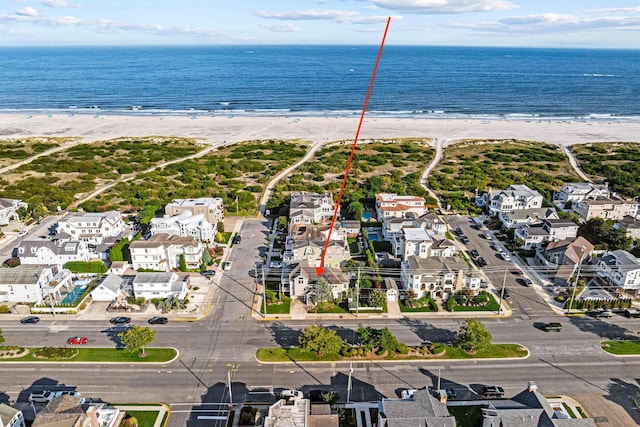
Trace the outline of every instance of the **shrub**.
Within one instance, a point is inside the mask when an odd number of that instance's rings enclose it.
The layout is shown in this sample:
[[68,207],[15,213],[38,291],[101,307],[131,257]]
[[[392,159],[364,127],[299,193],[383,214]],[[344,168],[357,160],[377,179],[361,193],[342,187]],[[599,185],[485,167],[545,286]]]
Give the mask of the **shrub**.
[[337,402],[339,398],[339,393],[330,391],[323,394],[323,398],[324,402],[331,404],[333,404]]
[[459,305],[457,301],[453,298],[449,298],[447,301],[447,310],[453,312],[456,306]]
[[341,349],[340,353],[342,356],[347,357],[351,357],[352,353],[352,348],[349,346],[345,346]]
[[138,427],[138,422],[136,418],[132,416],[127,416],[120,422],[120,427]]
[[74,357],[77,353],[76,349],[66,348],[45,347],[39,348],[34,352],[35,356],[50,359],[68,359]]
[[6,305],[0,305],[0,313],[10,313],[10,308]]
[[399,343],[397,347],[396,351],[401,354],[408,354],[408,348],[406,344],[404,343]]

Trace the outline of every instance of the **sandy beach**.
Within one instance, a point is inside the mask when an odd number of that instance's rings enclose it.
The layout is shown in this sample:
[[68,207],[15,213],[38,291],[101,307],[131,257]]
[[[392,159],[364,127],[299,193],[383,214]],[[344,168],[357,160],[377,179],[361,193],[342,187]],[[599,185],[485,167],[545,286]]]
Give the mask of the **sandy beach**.
[[[304,139],[319,143],[337,140],[353,140],[360,117],[299,117],[209,116],[198,116],[195,120],[189,116],[155,116],[68,114],[41,115],[13,114],[0,114],[0,138],[16,138],[36,136],[79,137],[85,142],[123,137],[136,137],[160,135],[199,138],[203,143],[216,144],[259,139]],[[499,120],[396,118],[365,118],[359,139],[401,137],[429,137],[437,139],[442,146],[464,138],[504,139],[509,138],[541,141],[561,145],[590,142],[640,141],[640,122],[573,121]]]

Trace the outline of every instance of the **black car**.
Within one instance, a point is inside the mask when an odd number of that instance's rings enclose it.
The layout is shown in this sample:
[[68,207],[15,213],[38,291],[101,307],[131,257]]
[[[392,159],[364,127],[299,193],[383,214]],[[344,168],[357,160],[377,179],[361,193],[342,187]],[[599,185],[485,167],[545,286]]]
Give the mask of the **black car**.
[[466,244],[470,243],[470,239],[465,235],[461,235],[460,237],[460,241],[465,244]]
[[40,318],[36,316],[27,316],[29,317],[22,318],[20,321],[21,324],[35,324],[39,322],[40,320]]
[[470,253],[474,258],[478,258],[480,255],[477,249],[472,249],[470,252]]
[[235,235],[237,236],[234,236],[233,240],[233,244],[240,244],[241,240],[241,236],[239,235]]
[[506,287],[499,290],[499,294],[501,294],[504,296],[502,297],[506,299],[510,298],[510,293],[508,289]]
[[153,317],[148,320],[149,325],[150,324],[152,324],[154,325],[158,324],[163,325],[168,323],[168,318],[164,317]]
[[484,386],[482,391],[482,395],[486,397],[502,397],[504,394],[504,390],[502,387],[496,386]]
[[115,324],[128,324],[131,322],[131,318],[130,317],[120,316],[118,317],[112,318],[110,321],[110,323]]
[[458,236],[462,236],[463,235],[463,231],[461,227],[457,227],[455,231],[455,232]]
[[455,389],[451,388],[445,388],[445,389],[448,399],[455,399],[457,396],[457,392]]
[[480,267],[484,267],[488,265],[487,264],[486,260],[482,257],[478,257],[476,261],[477,263]]

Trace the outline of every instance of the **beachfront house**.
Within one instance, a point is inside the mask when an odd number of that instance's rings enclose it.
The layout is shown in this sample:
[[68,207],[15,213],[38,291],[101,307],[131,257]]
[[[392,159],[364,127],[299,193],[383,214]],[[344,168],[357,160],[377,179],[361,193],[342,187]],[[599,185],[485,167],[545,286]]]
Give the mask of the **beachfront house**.
[[91,291],[91,297],[93,301],[98,301],[111,302],[116,300],[123,293],[123,289],[126,283],[126,281],[119,275],[111,273],[104,277],[102,281]]
[[133,288],[133,292],[136,298],[143,297],[148,300],[155,298],[167,298],[171,296],[180,299],[184,299],[189,289],[189,275],[185,275],[181,277],[177,274],[173,272],[139,272],[132,281]]
[[552,277],[555,285],[560,286],[566,286],[570,285],[569,281],[576,273],[579,264],[587,264],[591,259],[595,246],[582,236],[550,242],[545,248],[537,247],[535,257],[536,261],[542,268],[539,269],[539,274],[543,274]]
[[118,238],[125,232],[127,227],[123,220],[119,211],[108,211],[101,213],[94,213],[74,214],[58,222],[57,233],[69,235],[71,240],[78,240],[86,243],[90,245],[102,245],[109,237]]
[[216,224],[224,220],[224,212],[223,199],[218,197],[216,198],[206,198],[184,199],[175,199],[170,203],[165,206],[165,214],[170,217],[188,211],[195,215],[202,214],[207,221],[212,224]]
[[568,203],[572,204],[579,201],[589,199],[593,199],[601,197],[609,197],[610,195],[607,184],[597,184],[586,182],[581,182],[579,183],[569,183],[563,186],[560,191],[553,193],[553,203],[561,209],[569,209]]
[[615,286],[626,293],[637,296],[640,292],[640,260],[628,252],[623,250],[616,250],[607,252],[600,258],[595,267],[598,275],[606,286]]
[[61,269],[55,265],[22,265],[12,268],[0,268],[0,302],[33,303],[39,304],[46,300],[56,303],[60,302],[65,294],[72,288],[72,275],[69,270]]
[[617,220],[622,220],[626,215],[635,218],[638,214],[638,201],[634,200],[626,200],[614,195],[610,198],[606,197],[600,197],[593,199],[585,199],[572,204],[572,211],[579,215],[585,222],[593,218],[597,218]]
[[148,240],[137,240],[130,243],[129,248],[131,258],[131,262],[134,270],[144,269],[158,271],[164,271],[177,270],[180,265],[180,257],[184,256],[187,269],[195,269],[199,268],[202,261],[203,249],[202,242],[191,237],[171,236],[165,233],[152,235]]
[[439,298],[445,300],[457,292],[467,289],[476,294],[480,289],[481,274],[478,270],[470,269],[467,263],[460,257],[435,257],[421,258],[415,255],[409,257],[401,263],[401,281],[404,289],[415,292],[418,298],[427,297],[434,299]]
[[19,221],[19,217],[18,210],[22,208],[24,209],[28,209],[27,203],[21,201],[16,199],[0,198],[0,226],[5,225],[14,222]]
[[217,223],[209,223],[203,213],[195,214],[188,210],[185,210],[175,215],[162,217],[163,218],[152,218],[149,223],[151,236],[162,233],[170,235],[176,235],[182,237],[192,237],[198,240],[210,242],[214,241],[217,230]]
[[331,193],[317,194],[319,193],[292,193],[291,197],[289,213],[289,221],[290,227],[294,225],[307,225],[325,223],[332,220],[336,205],[333,200]]
[[527,250],[540,247],[545,242],[576,238],[579,225],[568,219],[546,219],[538,224],[527,224],[517,227],[514,234],[515,239],[519,239],[523,241],[521,248]]
[[379,193],[375,195],[376,200],[375,205],[376,213],[378,221],[382,223],[385,219],[392,218],[406,218],[409,213],[414,213],[418,217],[426,214],[427,210],[424,197],[404,195],[398,195],[394,193]]
[[543,203],[544,197],[538,191],[530,189],[527,185],[510,185],[506,190],[492,191],[485,193],[485,204],[488,208],[489,214],[493,216],[502,212],[506,213],[519,210],[541,208]]
[[528,224],[542,224],[543,220],[556,219],[560,218],[554,208],[531,208],[529,209],[520,209],[508,211],[502,211],[497,214],[504,228],[516,228],[516,227]]
[[64,241],[62,240],[39,240],[23,240],[20,244],[14,251],[19,258],[21,264],[41,264],[56,265],[60,267],[70,261],[90,261],[91,257],[91,253],[86,243],[81,241],[75,240]]

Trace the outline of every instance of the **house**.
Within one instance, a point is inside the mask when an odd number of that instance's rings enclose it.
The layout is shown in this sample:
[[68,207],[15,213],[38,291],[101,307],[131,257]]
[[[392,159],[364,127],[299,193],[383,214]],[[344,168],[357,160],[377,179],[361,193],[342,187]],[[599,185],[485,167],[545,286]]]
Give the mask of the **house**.
[[91,255],[87,243],[77,240],[39,240],[23,240],[15,251],[16,255],[20,258],[20,264],[44,264],[57,265],[61,267],[69,261],[90,261]]
[[414,222],[429,231],[432,236],[437,235],[444,236],[446,233],[448,228],[446,223],[437,215],[434,213],[427,213],[420,216]]
[[188,211],[195,215],[202,214],[209,223],[216,224],[224,220],[224,212],[223,199],[218,197],[219,198],[206,198],[184,199],[175,199],[170,203],[165,206],[165,211],[166,215],[171,216],[177,215],[185,211]]
[[419,389],[414,392],[412,398],[406,399],[383,399],[378,401],[378,414],[377,427],[384,427],[417,426],[424,427],[456,427],[456,421],[453,415],[449,413],[446,403],[446,394],[443,400],[438,399],[431,395],[427,389]]
[[180,265],[180,257],[184,256],[187,269],[195,269],[200,267],[202,261],[203,249],[202,243],[192,237],[171,236],[165,233],[152,235],[148,240],[137,240],[130,243],[129,248],[133,269],[137,270],[142,269],[161,271],[166,271],[178,269]]
[[589,261],[594,250],[594,245],[581,236],[576,238],[570,238],[557,241],[551,242],[544,248],[539,247],[536,252],[535,258],[539,265],[546,267],[548,272],[554,272],[554,283],[559,286],[567,286],[570,279],[576,272],[578,265]]
[[347,237],[354,238],[360,235],[361,231],[361,222],[354,220],[343,220],[341,223],[341,229],[346,233]]
[[179,277],[177,273],[153,272],[139,272],[132,281],[133,287],[133,291],[136,298],[143,297],[148,300],[155,298],[166,298],[172,296],[179,299],[184,299],[189,289],[190,284],[188,274],[183,278]]
[[56,265],[21,265],[13,268],[0,268],[0,302],[41,303],[46,299],[55,302],[60,302],[62,299],[62,290],[70,291],[72,284],[72,273],[68,270],[61,269]]
[[614,225],[614,228],[619,228],[625,231],[627,237],[632,238],[630,239],[636,240],[640,239],[640,218],[636,218],[629,216],[624,216],[618,223]]
[[176,235],[182,237],[192,237],[197,240],[213,242],[217,231],[217,223],[212,224],[206,220],[205,215],[201,213],[194,215],[189,209],[172,216],[167,216],[160,218],[152,218],[150,221],[150,231],[151,235],[163,233],[170,235]]
[[41,411],[37,413],[33,422],[32,427],[115,427],[119,426],[125,414],[119,410],[104,403],[86,404],[84,398],[67,395],[63,395],[52,399]]
[[503,212],[509,212],[519,210],[541,208],[544,200],[543,196],[537,191],[531,189],[525,185],[511,185],[505,190],[496,191],[486,193],[485,196],[486,201],[485,205],[488,206],[489,214],[493,216]]
[[543,242],[555,241],[576,238],[579,226],[571,220],[565,219],[544,219],[541,224],[526,224],[515,229],[514,237],[523,241],[522,249],[528,250],[534,248],[540,247]]
[[607,184],[596,184],[585,182],[580,183],[569,183],[563,186],[560,191],[553,193],[553,200],[554,204],[561,208],[566,208],[567,203],[571,202],[571,204],[586,199],[594,199],[600,197],[608,197],[610,196]]
[[104,277],[104,278],[91,292],[91,297],[93,301],[102,301],[111,302],[117,299],[123,291],[122,289],[125,282],[123,278],[117,274],[111,273]]
[[421,258],[414,255],[408,257],[401,265],[401,279],[404,289],[414,291],[418,298],[427,297],[434,299],[438,298],[447,299],[455,293],[464,289],[468,289],[476,293],[480,290],[481,273],[477,270],[471,269],[461,257],[435,257]]
[[343,292],[347,291],[349,287],[349,277],[338,268],[326,267],[324,268],[322,276],[318,277],[315,264],[310,264],[307,262],[301,262],[291,266],[291,270],[289,270],[287,283],[291,297],[307,297],[313,292],[315,284],[321,278],[327,281],[330,285],[333,298],[336,299],[341,297]]
[[0,226],[10,224],[8,223],[19,221],[18,210],[22,208],[24,209],[28,209],[28,205],[26,203],[16,199],[0,198]]
[[537,427],[541,426],[556,427],[596,427],[595,421],[590,418],[571,418],[563,411],[555,410],[544,396],[538,391],[534,382],[529,382],[527,389],[510,399],[487,400],[482,408],[483,420],[483,427]]
[[541,224],[544,220],[555,219],[559,218],[554,208],[540,208],[533,208],[519,209],[507,211],[502,211],[498,212],[498,216],[505,228],[515,228],[527,224]]
[[414,213],[418,216],[426,214],[427,210],[424,197],[402,195],[398,195],[394,193],[379,193],[375,195],[376,201],[376,212],[378,221],[381,222],[388,218],[401,218],[406,217],[408,213]]
[[102,244],[110,237],[116,238],[122,235],[125,231],[127,227],[118,211],[109,211],[102,213],[91,213],[79,214],[70,216],[65,219],[58,222],[57,232],[69,234],[71,240],[79,240],[91,245],[98,245]]
[[280,399],[269,407],[268,415],[264,418],[264,427],[338,427],[339,423],[339,418],[338,414],[332,414],[329,405],[325,404],[312,404],[309,399],[305,399],[296,397],[285,399]]
[[638,202],[634,200],[625,200],[618,197],[613,198],[603,197],[599,197],[594,199],[587,199],[576,202],[572,206],[572,210],[584,220],[587,221],[592,218],[597,218],[617,220],[622,220],[626,215],[635,218],[638,214]]
[[640,260],[624,250],[615,250],[606,253],[600,258],[595,267],[597,274],[607,285],[616,286],[625,292],[634,295],[640,294]]
[[318,224],[332,220],[336,206],[330,193],[319,194],[317,193],[293,193],[291,197],[289,213],[289,217],[290,225],[295,224]]
[[430,249],[433,243],[432,239],[425,229],[421,228],[407,228],[402,229],[398,237],[397,233],[391,241],[392,250],[394,255],[406,259],[410,256],[417,256],[423,258],[430,256]]
[[[319,267],[326,242],[329,232],[329,225],[318,225],[290,224],[290,230],[285,245],[285,250],[283,258],[286,263],[307,262],[314,264]],[[331,235],[331,240],[325,253],[324,266],[338,268],[347,260],[351,259],[345,229],[334,229]]]
[[24,417],[22,411],[21,411],[3,403],[0,403],[0,427],[26,427]]

